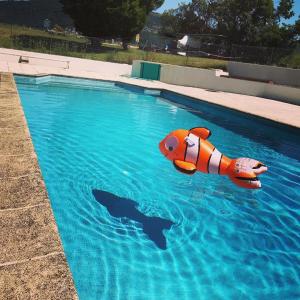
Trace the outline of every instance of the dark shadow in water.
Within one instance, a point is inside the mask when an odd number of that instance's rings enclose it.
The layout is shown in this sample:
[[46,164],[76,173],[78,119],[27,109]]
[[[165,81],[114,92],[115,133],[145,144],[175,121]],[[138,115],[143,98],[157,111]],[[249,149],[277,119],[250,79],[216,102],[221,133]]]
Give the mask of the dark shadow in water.
[[138,203],[130,199],[122,198],[108,192],[103,191],[99,190],[93,190],[92,192],[97,202],[106,207],[111,216],[118,218],[127,218],[134,221],[141,223],[143,228],[143,232],[161,249],[165,250],[167,248],[166,243],[166,239],[163,233],[163,230],[168,229],[174,224],[172,221],[158,217],[151,217],[147,216],[142,213],[137,209]]

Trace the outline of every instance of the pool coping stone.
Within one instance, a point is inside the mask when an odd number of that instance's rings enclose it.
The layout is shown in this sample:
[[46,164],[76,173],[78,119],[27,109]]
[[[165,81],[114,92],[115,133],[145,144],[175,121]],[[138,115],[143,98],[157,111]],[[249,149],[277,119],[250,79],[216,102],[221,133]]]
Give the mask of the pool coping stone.
[[[217,106],[251,116],[258,119],[271,122],[275,126],[283,126],[295,129],[300,129],[300,106],[297,105],[276,100],[268,99],[252,96],[230,93],[219,91],[208,91],[198,88],[172,85],[156,81],[128,77],[124,76],[114,79],[110,79],[94,78],[86,76],[67,75],[55,73],[34,74],[14,73],[14,75],[30,77],[41,77],[52,76],[90,80],[95,81],[109,82],[114,83],[121,87],[125,85],[137,88],[143,90],[159,90],[163,96],[164,93],[170,93],[196,101],[203,102],[208,104]],[[208,93],[205,97],[201,97],[197,94],[199,90]],[[240,96],[244,96],[243,100],[248,101],[246,107],[245,103],[239,104]],[[229,102],[228,100],[229,95],[233,99]],[[300,96],[300,88],[299,90],[299,98]],[[214,93],[214,97],[210,95]],[[226,99],[222,99],[223,95]]]
[[[0,71],[21,75],[38,76],[52,75],[61,76],[109,81],[125,83],[138,86],[149,89],[153,88],[172,92],[201,101],[221,106],[253,116],[273,121],[277,123],[300,129],[300,105],[270,99],[257,96],[252,96],[236,93],[224,92],[219,89],[217,84],[213,90],[202,88],[169,84],[159,81],[154,81],[131,77],[132,70],[132,66],[128,64],[113,63],[95,60],[59,55],[34,52],[14,49],[0,48],[1,55]],[[30,56],[31,60],[29,64],[18,63],[19,56]],[[69,62],[67,67],[61,65],[67,62]],[[300,88],[299,91],[299,100],[300,98]]]
[[0,299],[50,299],[78,299],[74,283],[65,255],[44,182],[35,152],[14,79],[13,73],[1,73],[0,92],[0,241],[1,247],[0,268]]

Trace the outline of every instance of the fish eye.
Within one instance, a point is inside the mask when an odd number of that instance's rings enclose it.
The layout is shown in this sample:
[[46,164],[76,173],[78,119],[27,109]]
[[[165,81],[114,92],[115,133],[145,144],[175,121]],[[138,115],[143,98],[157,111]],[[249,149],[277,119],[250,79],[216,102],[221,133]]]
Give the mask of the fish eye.
[[177,137],[173,136],[172,136],[168,138],[165,143],[165,148],[169,151],[171,152],[175,150],[177,147],[179,143]]

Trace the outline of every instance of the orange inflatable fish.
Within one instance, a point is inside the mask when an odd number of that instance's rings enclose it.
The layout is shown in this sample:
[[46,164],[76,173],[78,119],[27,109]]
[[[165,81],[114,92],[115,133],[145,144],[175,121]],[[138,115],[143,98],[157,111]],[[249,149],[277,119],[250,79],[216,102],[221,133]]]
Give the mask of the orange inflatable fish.
[[248,158],[244,158],[230,159],[221,153],[207,140],[211,134],[210,130],[206,128],[200,128],[196,127],[189,130],[179,129],[172,132],[161,141],[159,145],[160,150],[168,159],[172,161],[176,169],[187,174],[194,174],[197,170],[204,173],[226,175],[237,185],[244,188],[256,189],[261,187],[261,183],[257,176],[263,172],[267,171],[267,167],[262,163],[256,160]]

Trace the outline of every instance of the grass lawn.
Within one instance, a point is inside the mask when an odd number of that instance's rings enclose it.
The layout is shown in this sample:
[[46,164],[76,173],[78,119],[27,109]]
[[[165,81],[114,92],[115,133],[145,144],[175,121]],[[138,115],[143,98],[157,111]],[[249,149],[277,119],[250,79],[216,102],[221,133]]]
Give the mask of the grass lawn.
[[108,61],[122,63],[132,64],[132,61],[137,59],[163,63],[170,64],[187,66],[203,68],[208,68],[227,69],[227,62],[223,60],[193,57],[187,57],[176,55],[164,53],[144,51],[139,49],[133,48],[129,48],[128,50],[124,50],[119,47],[112,48],[112,47],[105,44],[102,45],[103,52],[99,53],[86,53],[84,57],[91,59]]
[[14,25],[11,29],[11,26],[7,24],[0,24],[0,47],[26,50],[31,51],[40,52],[70,56],[112,62],[131,64],[133,60],[139,59],[163,63],[187,66],[203,68],[214,68],[226,70],[227,66],[227,62],[223,60],[212,59],[206,58],[188,57],[163,53],[145,51],[135,48],[130,48],[127,50],[123,50],[121,46],[103,43],[99,51],[98,52],[76,51],[70,51],[67,46],[55,47],[44,47],[39,44],[34,47],[25,48],[17,45],[14,45],[11,39],[11,32],[13,36],[27,35],[35,38],[39,37],[42,38],[80,43],[85,44],[87,39],[69,35],[53,34],[40,30]]
[[[0,24],[0,47],[17,49],[68,56],[84,58],[111,62],[131,64],[133,60],[144,60],[169,64],[195,67],[202,68],[227,69],[227,61],[216,59],[197,57],[187,57],[164,53],[145,51],[132,47],[127,50],[123,50],[121,46],[116,44],[103,43],[100,49],[96,52],[87,51],[87,39],[83,37],[79,37],[74,35],[69,35],[49,33],[44,31],[27,27],[13,25],[13,28],[8,24]],[[296,51],[288,56],[279,59],[277,65],[285,67],[300,68],[300,53]],[[33,41],[25,45],[13,43],[11,36],[26,36]],[[75,49],[69,44],[73,42],[76,45]]]

